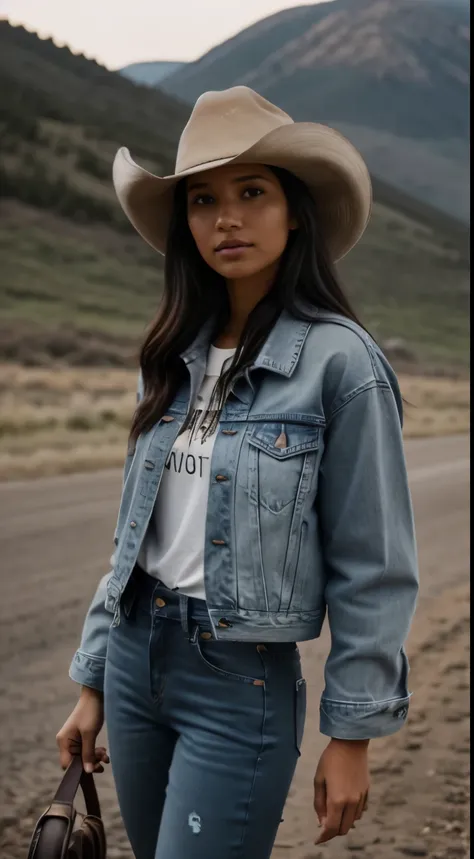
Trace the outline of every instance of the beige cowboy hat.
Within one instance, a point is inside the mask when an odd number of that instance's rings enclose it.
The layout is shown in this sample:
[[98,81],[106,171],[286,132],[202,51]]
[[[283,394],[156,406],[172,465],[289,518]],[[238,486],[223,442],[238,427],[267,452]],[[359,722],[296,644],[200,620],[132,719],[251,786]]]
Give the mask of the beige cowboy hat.
[[358,242],[366,227],[370,216],[372,197],[371,181],[365,162],[355,147],[338,132],[324,125],[308,122],[294,122],[290,116],[248,87],[236,86],[226,90],[206,92],[199,97],[179,141],[175,171],[172,176],[158,177],[136,164],[125,146],[118,151],[113,164],[113,181],[119,201],[126,215],[143,238],[160,253],[164,253],[176,185],[183,177],[231,163],[260,163],[287,169],[306,183],[314,198],[318,213],[320,226],[333,261],[340,259]]

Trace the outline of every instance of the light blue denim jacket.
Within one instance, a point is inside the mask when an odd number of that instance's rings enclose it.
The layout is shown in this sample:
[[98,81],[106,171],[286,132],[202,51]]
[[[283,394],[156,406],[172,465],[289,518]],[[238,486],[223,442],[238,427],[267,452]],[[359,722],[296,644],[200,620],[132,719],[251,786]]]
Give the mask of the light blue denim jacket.
[[[404,646],[414,610],[419,585],[412,509],[402,442],[402,403],[395,374],[376,344],[359,326],[339,315],[313,311],[314,322],[301,322],[283,311],[251,368],[237,381],[222,413],[211,462],[204,563],[206,600],[216,639],[247,641],[299,641],[318,638],[327,610],[332,642],[325,668],[325,685],[320,708],[320,728],[328,736],[352,739],[370,738],[394,733],[404,722],[408,713],[407,662]],[[150,520],[165,464],[204,377],[211,325],[207,325],[183,356],[189,375],[163,419],[141,437],[127,457],[111,572],[101,580],[85,621],[81,644],[73,659],[69,675],[78,683],[102,689],[109,628],[121,622],[121,597],[134,566]]]

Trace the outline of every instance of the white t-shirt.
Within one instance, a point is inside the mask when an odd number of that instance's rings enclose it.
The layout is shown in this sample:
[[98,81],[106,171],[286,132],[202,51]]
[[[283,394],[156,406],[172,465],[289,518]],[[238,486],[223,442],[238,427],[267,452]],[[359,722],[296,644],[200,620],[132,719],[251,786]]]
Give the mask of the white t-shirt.
[[[171,451],[165,466],[154,509],[138,558],[138,565],[151,575],[161,580],[166,586],[196,598],[205,599],[204,578],[204,546],[211,457],[215,441],[215,433],[202,442],[202,416],[195,414],[194,428],[190,428],[178,437]],[[205,377],[194,406],[196,412],[205,412],[216,382],[226,361],[234,355],[236,349],[221,349],[210,345]]]

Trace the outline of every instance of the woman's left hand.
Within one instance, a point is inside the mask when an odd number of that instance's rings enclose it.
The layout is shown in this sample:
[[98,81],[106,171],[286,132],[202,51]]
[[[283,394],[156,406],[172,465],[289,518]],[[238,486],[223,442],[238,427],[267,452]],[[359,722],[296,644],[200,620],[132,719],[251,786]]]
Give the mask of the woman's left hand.
[[368,740],[349,740],[331,739],[320,759],[314,780],[314,806],[322,831],[315,844],[325,843],[337,836],[345,836],[361,817],[368,805],[369,781],[368,754]]

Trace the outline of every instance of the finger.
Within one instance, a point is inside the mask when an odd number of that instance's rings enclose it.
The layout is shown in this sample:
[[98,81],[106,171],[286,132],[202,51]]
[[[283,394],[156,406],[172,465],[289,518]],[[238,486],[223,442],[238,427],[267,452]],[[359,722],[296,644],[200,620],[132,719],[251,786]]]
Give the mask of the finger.
[[346,805],[341,819],[341,827],[340,825],[339,835],[343,836],[347,834],[354,825],[358,804],[354,801]]
[[63,769],[67,769],[73,757],[72,753],[70,749],[70,740],[59,732],[56,737],[57,744],[59,749],[60,764]]
[[91,773],[94,771],[96,763],[95,748],[95,732],[87,730],[82,733],[82,756],[83,766],[85,771]]
[[95,751],[96,761],[100,761],[104,763],[108,763],[110,762],[110,758],[109,757],[106,749],[102,747],[96,747]]
[[323,819],[327,816],[327,798],[326,783],[323,778],[322,780],[315,780],[314,785],[314,808],[318,817],[319,823],[322,824]]
[[94,750],[95,757],[93,773],[100,773],[104,772],[104,768],[103,764],[107,764],[111,762],[105,748],[101,747],[96,747]]
[[60,748],[60,753],[59,755],[61,768],[64,770],[68,768],[73,758],[73,756],[69,750],[65,745]]
[[356,821],[360,820],[364,812],[364,809],[367,798],[367,793],[366,793],[364,794],[363,794],[357,806],[355,816],[355,821]]
[[342,818],[345,808],[345,803],[328,800],[327,805],[327,815],[323,825],[322,831],[316,843],[317,844],[324,843],[339,835]]
[[97,757],[96,761],[94,765],[94,772],[103,772],[105,768],[104,765],[110,763],[109,757],[106,755],[103,757]]

